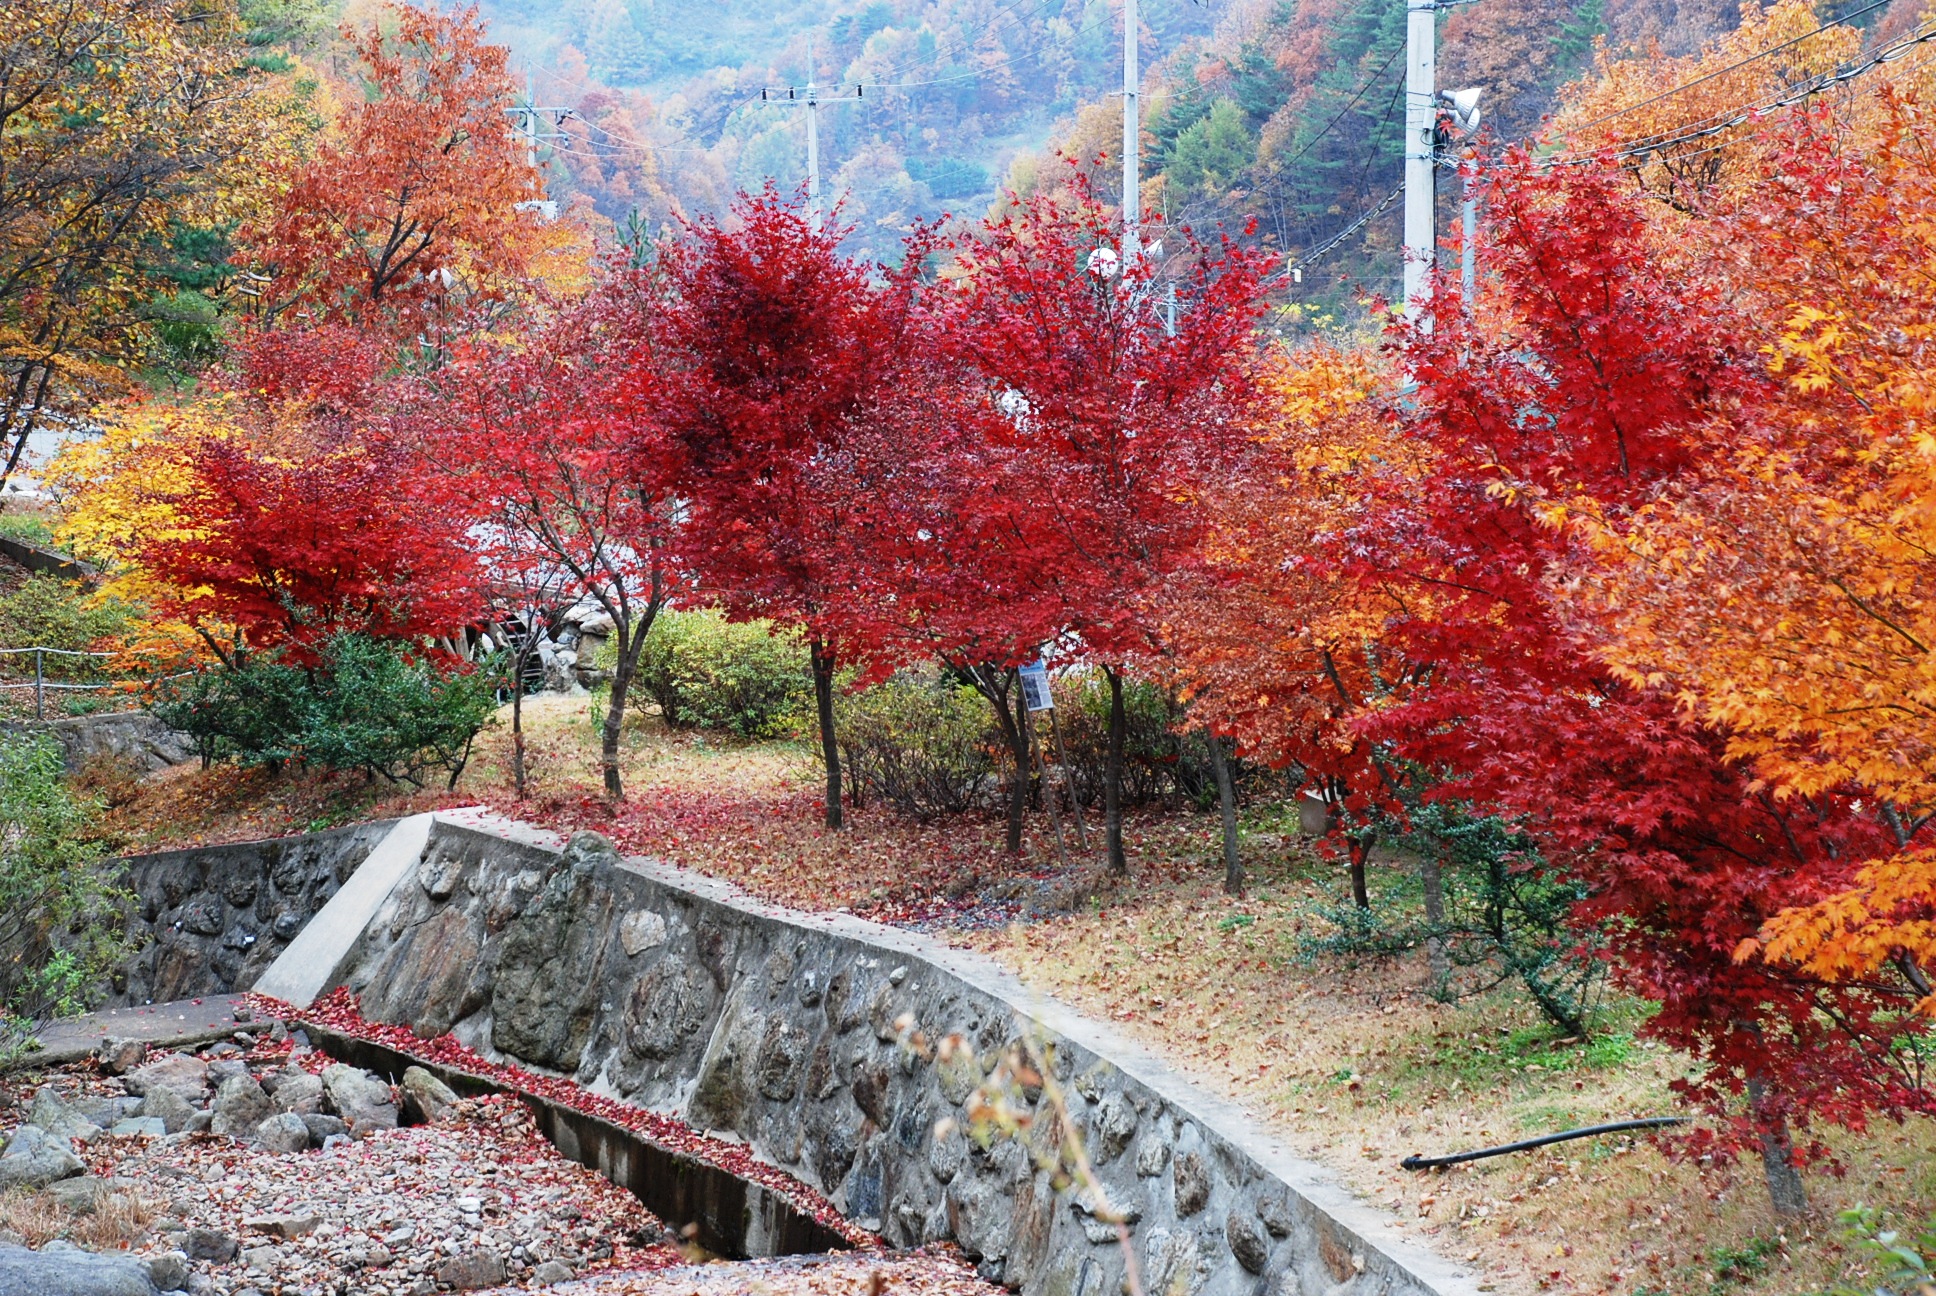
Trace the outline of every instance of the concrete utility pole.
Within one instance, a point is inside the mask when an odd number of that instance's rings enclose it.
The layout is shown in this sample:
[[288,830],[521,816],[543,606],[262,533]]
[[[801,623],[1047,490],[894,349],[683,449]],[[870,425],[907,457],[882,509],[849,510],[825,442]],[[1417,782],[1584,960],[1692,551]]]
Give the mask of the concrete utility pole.
[[[762,101],[801,105],[807,110],[806,138],[808,193],[808,213],[811,230],[818,233],[823,225],[817,115],[821,100],[816,83],[812,41],[810,36],[808,46],[808,76],[803,87],[787,87],[784,99],[775,99],[766,89],[761,91]],[[852,98],[857,101],[864,96],[864,88],[857,84]],[[847,100],[847,95],[835,95],[838,100]]]
[[[504,110],[514,119],[514,128],[524,135],[527,149],[527,163],[536,171],[538,164],[539,141],[555,141],[567,138],[561,128],[564,122],[575,115],[572,109],[560,106],[540,106],[536,104],[531,78],[527,74],[524,100]],[[558,205],[544,196],[543,177],[540,172],[540,198],[516,204],[519,210],[537,210],[546,220],[555,219]],[[544,130],[540,129],[541,117],[549,119]]]
[[1434,205],[1438,164],[1437,156],[1436,31],[1436,0],[1408,0],[1404,198],[1404,236],[1403,301],[1407,319],[1417,320],[1422,312],[1426,281],[1435,257]]
[[1123,219],[1122,260],[1125,270],[1140,253],[1140,222],[1141,214],[1139,164],[1140,142],[1139,99],[1139,27],[1137,0],[1124,0],[1123,117],[1122,171],[1123,175],[1122,215]]
[[808,76],[806,85],[808,197],[810,227],[818,234],[822,227],[817,119],[818,101],[815,77],[812,37],[808,38]]

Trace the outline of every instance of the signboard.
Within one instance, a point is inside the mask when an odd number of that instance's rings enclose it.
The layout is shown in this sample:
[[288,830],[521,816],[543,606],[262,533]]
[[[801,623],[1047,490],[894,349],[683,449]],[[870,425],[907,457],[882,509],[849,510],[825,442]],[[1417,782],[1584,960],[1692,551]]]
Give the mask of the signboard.
[[1036,712],[1052,710],[1054,705],[1045,663],[1039,660],[1033,663],[1021,665],[1019,672],[1027,711]]

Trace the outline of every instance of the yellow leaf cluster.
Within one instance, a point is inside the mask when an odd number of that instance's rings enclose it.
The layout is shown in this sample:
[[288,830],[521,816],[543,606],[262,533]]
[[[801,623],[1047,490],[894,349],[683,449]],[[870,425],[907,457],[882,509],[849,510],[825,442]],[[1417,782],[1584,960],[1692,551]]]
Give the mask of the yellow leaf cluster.
[[189,455],[198,444],[243,438],[234,396],[219,395],[181,404],[137,400],[99,410],[100,436],[71,442],[51,464],[47,481],[65,496],[58,537],[78,557],[101,566],[105,575],[99,594],[138,604],[152,604],[163,587],[155,575],[141,567],[137,556],[142,544],[192,536],[173,503],[193,487]]

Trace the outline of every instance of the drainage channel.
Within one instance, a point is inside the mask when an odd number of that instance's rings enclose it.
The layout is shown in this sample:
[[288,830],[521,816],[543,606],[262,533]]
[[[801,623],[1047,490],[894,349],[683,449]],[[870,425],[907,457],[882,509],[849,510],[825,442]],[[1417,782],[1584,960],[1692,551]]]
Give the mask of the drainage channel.
[[[651,1211],[708,1252],[733,1259],[754,1259],[850,1249],[847,1240],[776,1193],[699,1159],[663,1147],[611,1122],[522,1091],[516,1094],[532,1111],[540,1130],[562,1156],[594,1170],[634,1195]],[[433,1074],[462,1096],[475,1097],[504,1092],[504,1088],[469,1074],[312,1023],[303,1024],[312,1044],[336,1059],[397,1081],[406,1068],[414,1065]]]

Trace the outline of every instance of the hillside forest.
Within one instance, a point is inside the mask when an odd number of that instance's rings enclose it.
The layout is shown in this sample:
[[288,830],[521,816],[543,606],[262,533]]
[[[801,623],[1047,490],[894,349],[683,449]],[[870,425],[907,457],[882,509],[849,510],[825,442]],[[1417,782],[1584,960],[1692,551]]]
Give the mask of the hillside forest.
[[[804,125],[798,109],[769,101],[805,84],[810,58],[818,86],[843,96],[820,111],[822,171],[865,253],[883,256],[914,221],[982,213],[1004,185],[1026,194],[1053,174],[1056,159],[1120,154],[1121,6],[1104,0],[820,0],[781,4],[688,0],[483,0],[494,39],[508,43],[540,106],[571,110],[541,150],[552,195],[586,202],[614,225],[637,219],[652,231],[681,216],[721,212],[733,192],[773,179],[788,193],[805,181]],[[1289,258],[1325,243],[1399,184],[1405,8],[1384,0],[1148,0],[1140,6],[1145,207],[1176,222],[1246,228]],[[1739,27],[1743,9],[1731,0],[1473,0],[1441,16],[1439,85],[1482,88],[1490,144],[1528,139],[1561,104],[1563,87],[1602,59],[1685,58]],[[1313,316],[1351,314],[1360,290],[1395,295],[1399,213],[1387,211],[1303,275],[1293,298]],[[1822,13],[1887,40],[1914,25],[1916,4],[1838,0]],[[1098,192],[1113,200],[1119,185],[1113,164],[1093,167]]]

